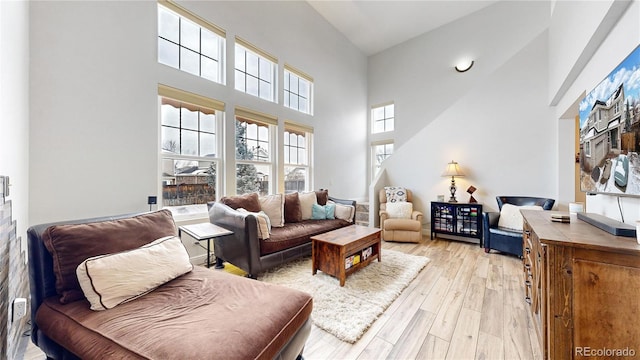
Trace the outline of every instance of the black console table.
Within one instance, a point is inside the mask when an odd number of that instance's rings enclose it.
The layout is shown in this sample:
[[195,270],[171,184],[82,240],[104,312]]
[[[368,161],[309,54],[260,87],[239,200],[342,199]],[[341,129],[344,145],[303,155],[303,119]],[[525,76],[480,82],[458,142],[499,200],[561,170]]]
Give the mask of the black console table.
[[431,240],[439,234],[450,235],[478,239],[480,247],[482,247],[483,232],[482,231],[482,205],[477,203],[431,202]]

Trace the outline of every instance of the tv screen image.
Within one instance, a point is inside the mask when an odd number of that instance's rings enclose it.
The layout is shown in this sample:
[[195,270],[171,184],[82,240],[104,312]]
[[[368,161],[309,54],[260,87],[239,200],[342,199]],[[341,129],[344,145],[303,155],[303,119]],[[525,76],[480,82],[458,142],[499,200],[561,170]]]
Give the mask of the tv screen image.
[[640,46],[638,46],[600,83],[579,103],[580,117],[580,178],[581,190],[588,193],[602,193],[606,194],[640,196]]

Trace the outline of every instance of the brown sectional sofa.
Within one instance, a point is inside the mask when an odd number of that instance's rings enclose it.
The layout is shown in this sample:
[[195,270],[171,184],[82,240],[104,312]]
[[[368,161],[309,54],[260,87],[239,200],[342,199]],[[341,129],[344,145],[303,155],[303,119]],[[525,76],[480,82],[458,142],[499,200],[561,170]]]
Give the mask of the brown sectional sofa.
[[209,216],[212,223],[233,231],[233,235],[214,239],[214,252],[216,256],[216,268],[222,268],[225,261],[247,272],[248,276],[254,278],[260,273],[274,267],[295,259],[311,255],[312,248],[310,238],[316,235],[354,224],[355,218],[355,201],[334,198],[329,196],[326,190],[316,191],[318,205],[324,205],[329,201],[339,204],[353,207],[353,211],[350,219],[329,219],[317,220],[309,219],[301,220],[299,216],[291,215],[297,209],[292,204],[290,196],[295,194],[286,195],[284,207],[285,218],[284,227],[272,227],[269,238],[259,239],[257,219],[253,214],[240,212],[236,208],[253,207],[245,202],[246,198],[235,197],[223,198],[218,202],[209,203]]
[[[31,295],[32,340],[50,359],[299,359],[311,329],[310,315],[312,308],[312,297],[303,292],[191,265],[186,254],[187,272],[163,283],[151,291],[137,295],[106,310],[93,311],[75,275],[75,269],[88,257],[108,258],[134,253],[155,239],[169,237],[174,241],[177,230],[170,211],[162,210],[156,212],[37,225],[28,229],[29,271]],[[137,283],[144,276],[139,275],[124,283]],[[173,264],[174,252],[168,252],[166,256]],[[162,272],[162,265],[149,273]],[[106,268],[108,278],[112,268]]]

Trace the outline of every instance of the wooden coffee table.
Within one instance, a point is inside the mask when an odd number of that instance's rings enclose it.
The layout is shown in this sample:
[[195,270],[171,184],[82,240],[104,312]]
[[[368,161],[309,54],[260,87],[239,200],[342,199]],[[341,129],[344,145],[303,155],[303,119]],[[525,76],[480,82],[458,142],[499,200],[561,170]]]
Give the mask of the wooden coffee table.
[[340,286],[344,286],[346,277],[367,265],[376,258],[381,262],[381,230],[377,228],[368,227],[356,225],[346,227],[311,237],[312,243],[312,274],[315,275],[318,269],[325,273],[337,277],[340,281]]

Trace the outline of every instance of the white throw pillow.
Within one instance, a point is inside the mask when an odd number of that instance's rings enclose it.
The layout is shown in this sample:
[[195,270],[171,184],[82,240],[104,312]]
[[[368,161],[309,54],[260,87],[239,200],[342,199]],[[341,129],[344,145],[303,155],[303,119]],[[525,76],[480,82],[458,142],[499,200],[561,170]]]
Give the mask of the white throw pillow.
[[523,218],[519,210],[544,210],[541,206],[532,205],[524,206],[518,206],[510,204],[503,204],[501,209],[498,223],[498,227],[509,229],[511,230],[522,231],[523,227]]
[[390,203],[386,203],[386,211],[389,216],[389,218],[410,219],[413,211],[412,202],[392,202]]
[[335,204],[335,218],[345,220],[351,222],[352,222],[353,218],[353,215],[355,211],[355,207],[350,205],[346,205],[333,202],[334,201],[328,201],[327,204]]
[[240,208],[236,210],[243,213],[250,214],[255,216],[257,220],[258,234],[258,239],[266,239],[270,238],[271,226],[270,219],[264,211],[257,212],[250,212],[244,208]]
[[302,220],[308,220],[312,218],[312,212],[313,204],[317,204],[317,197],[315,191],[299,193],[299,198],[302,216],[301,217]]
[[262,212],[263,210],[270,219],[271,226],[276,227],[284,227],[284,194],[275,194],[259,197]]
[[171,280],[192,270],[193,266],[189,260],[189,256],[180,239],[175,236],[168,236],[154,241],[139,248],[131,250],[88,258],[77,267],[76,272],[80,285],[93,310],[106,310],[139,297],[153,290],[159,286]]

